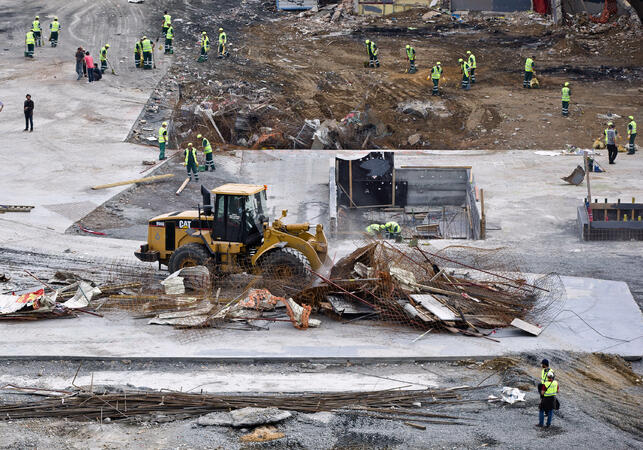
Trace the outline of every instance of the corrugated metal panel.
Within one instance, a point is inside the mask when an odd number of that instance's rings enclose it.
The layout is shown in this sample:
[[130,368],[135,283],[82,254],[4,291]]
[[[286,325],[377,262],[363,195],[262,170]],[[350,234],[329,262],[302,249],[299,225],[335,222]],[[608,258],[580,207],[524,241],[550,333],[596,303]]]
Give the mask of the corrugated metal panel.
[[278,10],[308,10],[319,5],[317,0],[276,0],[276,6]]

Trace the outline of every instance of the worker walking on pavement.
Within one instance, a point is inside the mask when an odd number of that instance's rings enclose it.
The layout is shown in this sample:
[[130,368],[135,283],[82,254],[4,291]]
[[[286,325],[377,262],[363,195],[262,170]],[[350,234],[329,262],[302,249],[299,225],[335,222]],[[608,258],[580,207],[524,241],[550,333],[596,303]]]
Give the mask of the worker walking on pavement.
[[[558,409],[558,402],[556,397],[559,391],[558,383],[555,379],[554,373],[551,371],[547,373],[547,380],[544,382],[540,391],[541,395],[541,402],[539,408],[539,420],[538,427],[544,427],[542,426],[550,427],[552,421],[554,409]],[[547,417],[547,421],[545,426],[544,419],[546,413]]]
[[205,171],[209,170],[214,171],[216,170],[214,165],[212,152],[212,148],[209,140],[200,134],[198,134],[197,137],[198,139],[202,139],[202,147],[205,157]]
[[569,113],[569,106],[571,95],[571,90],[569,87],[570,82],[566,82],[565,81],[564,86],[561,90],[562,108],[562,116],[568,117]]
[[628,116],[630,121],[627,126],[628,132],[629,141],[628,150],[628,154],[631,155],[635,154],[636,151],[635,140],[637,133],[637,125],[635,121],[633,116]]
[[197,152],[196,148],[194,148],[192,143],[188,143],[188,147],[185,151],[185,159],[184,164],[187,169],[188,177],[192,182],[192,176],[191,171],[194,175],[195,181],[199,181],[198,173],[198,169]]
[[35,39],[33,30],[29,30],[26,34],[25,42],[26,46],[25,57],[33,58],[34,53],[35,49]]
[[169,138],[168,133],[168,126],[167,122],[163,122],[161,126],[158,131],[159,152],[159,160],[163,160],[166,159],[165,154],[166,146]]
[[135,42],[135,50],[134,55],[135,65],[138,69],[139,68],[143,67],[142,62],[143,58],[142,49],[142,44],[143,38],[140,39]]
[[165,35],[165,45],[164,54],[173,54],[173,39],[174,35],[173,32],[173,27],[171,24],[167,29]]
[[468,62],[460,58],[458,61],[459,61],[461,67],[462,75],[462,79],[461,88],[467,90],[471,89],[470,88],[470,67]]
[[59,34],[59,33],[62,28],[59,22],[57,17],[54,17],[53,22],[49,25],[50,31],[50,38],[49,38],[51,45],[51,47],[56,47],[58,42]]
[[373,41],[367,40],[365,40],[365,42],[369,59],[369,67],[375,67],[379,68],[380,64],[378,58],[378,49],[376,45]]
[[432,91],[432,95],[435,96],[439,95],[439,81],[441,77],[442,71],[441,62],[438,61],[433,67],[431,70],[430,78],[432,79],[433,85]]
[[608,128],[604,130],[605,138],[605,143],[608,150],[609,164],[615,164],[615,160],[618,154],[618,150],[616,144],[616,140],[618,133],[614,126],[613,122],[608,122]]
[[104,74],[108,67],[107,62],[107,51],[110,47],[110,45],[108,44],[104,44],[106,45],[102,47],[100,51],[100,59],[101,67],[100,65],[101,74]]
[[35,20],[32,23],[32,30],[34,33],[35,42],[35,46],[39,47],[42,45],[41,34],[41,25],[39,20],[39,16],[35,16]]
[[218,45],[218,58],[223,58],[228,56],[227,45],[227,35],[223,29],[224,28],[219,28]]
[[531,81],[534,75],[534,67],[535,65],[534,60],[534,56],[526,58],[524,69],[524,75],[523,88],[531,88]]
[[145,35],[141,43],[142,50],[143,56],[143,65],[144,69],[148,70],[152,70],[152,55],[153,49],[152,42]]
[[408,71],[411,74],[416,72],[417,70],[415,64],[416,57],[416,53],[415,49],[411,46],[407,44],[406,46],[406,50],[407,58],[409,62],[410,65]]
[[201,47],[201,52],[197,62],[204,62],[208,60],[209,43],[209,39],[205,30],[202,33],[201,39],[199,43]]
[[168,11],[164,11],[164,14],[162,24],[162,36],[166,36],[168,30],[171,26],[171,17],[168,13]]
[[470,51],[467,51],[468,58],[467,61],[469,65],[470,71],[470,83],[473,84],[476,82],[475,73],[476,67],[477,69],[477,64],[475,55]]

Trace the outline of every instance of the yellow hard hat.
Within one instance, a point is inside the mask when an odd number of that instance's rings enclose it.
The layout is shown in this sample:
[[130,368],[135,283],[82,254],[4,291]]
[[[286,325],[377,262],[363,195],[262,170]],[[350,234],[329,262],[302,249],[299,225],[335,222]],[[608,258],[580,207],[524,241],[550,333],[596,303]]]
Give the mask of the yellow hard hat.
[[441,62],[438,61],[436,64],[439,65],[441,65]]
[[370,43],[370,40],[365,40],[366,45],[367,44]]
[[192,143],[188,143],[188,147],[190,147],[194,145]]
[[459,57],[458,62],[463,62],[463,60],[464,59],[460,58]]
[[54,20],[56,20],[57,22],[58,18],[59,17],[54,17],[53,21]]
[[142,39],[143,40],[147,39],[147,36],[143,36]]
[[197,137],[197,138],[201,139],[199,138],[202,138],[202,134],[198,134]]
[[219,28],[219,31],[223,31],[223,28]]
[[565,82],[564,85],[565,86],[569,86],[569,82]]
[[609,122],[608,125],[609,126],[613,126],[614,125],[613,122]]
[[409,49],[410,47],[411,46],[407,44],[406,47],[406,49]]
[[163,126],[167,126],[168,125],[167,122],[163,122],[162,125]]
[[202,34],[205,35],[207,34],[206,31],[203,31]]
[[106,48],[110,48],[110,45],[108,44],[105,45]]
[[465,53],[470,54],[471,54],[471,51],[468,51]]
[[634,117],[630,115],[630,116],[627,117],[631,120],[634,120]]
[[39,16],[35,16],[35,19],[39,19]]

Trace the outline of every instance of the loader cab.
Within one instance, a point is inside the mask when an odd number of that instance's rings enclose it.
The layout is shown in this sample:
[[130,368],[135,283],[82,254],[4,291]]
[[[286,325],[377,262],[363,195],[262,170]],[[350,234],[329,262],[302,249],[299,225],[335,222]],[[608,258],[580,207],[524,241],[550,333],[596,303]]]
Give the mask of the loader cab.
[[[204,214],[213,217],[211,234],[213,241],[239,242],[251,247],[261,244],[263,236],[263,223],[268,221],[267,214],[267,204],[266,187],[259,185],[233,184],[227,184],[210,191],[202,187]],[[211,194],[215,195],[213,200]]]

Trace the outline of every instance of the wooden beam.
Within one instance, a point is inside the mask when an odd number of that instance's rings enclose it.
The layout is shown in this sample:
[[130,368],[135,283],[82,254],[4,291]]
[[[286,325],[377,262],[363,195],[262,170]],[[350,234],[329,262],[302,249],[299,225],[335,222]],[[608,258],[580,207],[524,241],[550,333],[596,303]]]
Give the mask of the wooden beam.
[[178,196],[185,188],[186,187],[190,180],[190,179],[188,176],[184,181],[180,187],[176,192],[175,194]]
[[160,175],[137,179],[106,184],[102,185],[94,186],[90,189],[96,190],[108,188],[125,185],[139,183],[145,183],[172,178],[175,175],[171,174],[166,174],[164,175]]

